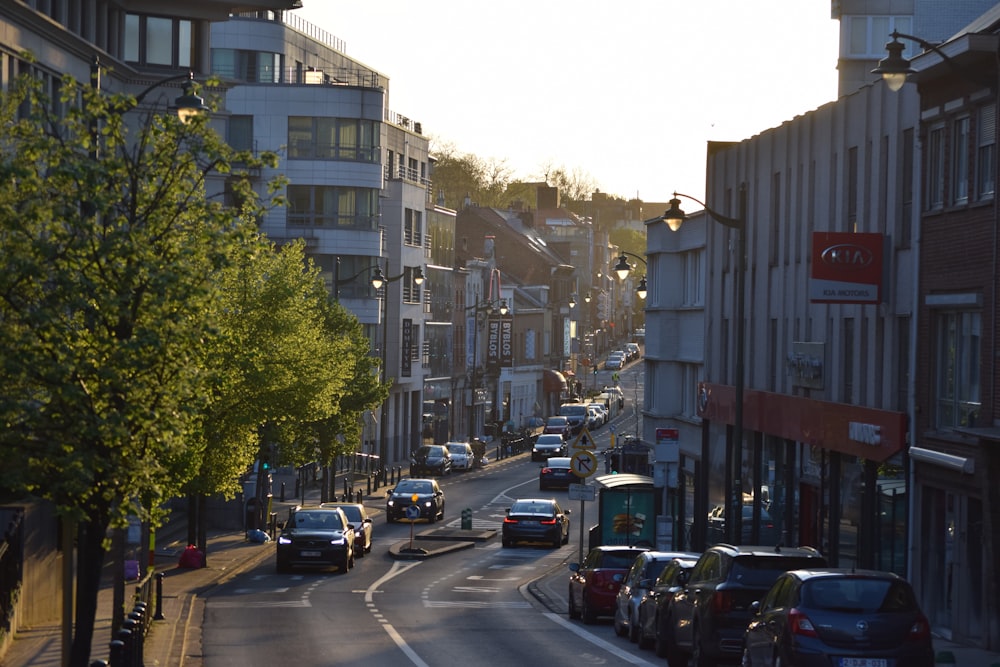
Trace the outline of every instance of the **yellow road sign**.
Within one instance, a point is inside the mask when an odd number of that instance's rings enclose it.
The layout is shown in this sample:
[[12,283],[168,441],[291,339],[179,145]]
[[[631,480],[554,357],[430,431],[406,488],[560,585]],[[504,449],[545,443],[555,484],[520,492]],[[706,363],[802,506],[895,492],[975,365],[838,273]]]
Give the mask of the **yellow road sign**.
[[584,426],[578,434],[573,443],[572,448],[574,449],[591,450],[596,449],[595,443],[586,426]]
[[588,450],[580,450],[573,454],[570,465],[571,472],[577,476],[585,479],[596,473],[598,468],[598,461],[595,453]]

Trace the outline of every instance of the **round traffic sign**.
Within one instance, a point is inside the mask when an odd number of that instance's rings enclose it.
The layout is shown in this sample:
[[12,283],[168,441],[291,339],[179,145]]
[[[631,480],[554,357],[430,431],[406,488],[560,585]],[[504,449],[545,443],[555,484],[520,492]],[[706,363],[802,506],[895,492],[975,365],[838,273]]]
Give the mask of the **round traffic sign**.
[[405,508],[405,515],[407,519],[412,520],[417,520],[420,516],[420,510],[419,506],[415,505],[410,505]]
[[570,464],[571,472],[581,478],[586,478],[596,473],[598,466],[597,456],[594,452],[587,450],[580,450],[573,454]]

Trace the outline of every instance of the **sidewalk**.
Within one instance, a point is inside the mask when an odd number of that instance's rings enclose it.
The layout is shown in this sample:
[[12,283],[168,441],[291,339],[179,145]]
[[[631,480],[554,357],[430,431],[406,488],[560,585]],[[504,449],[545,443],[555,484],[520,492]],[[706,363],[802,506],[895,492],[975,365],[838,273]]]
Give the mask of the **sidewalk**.
[[[157,532],[158,546],[155,555],[155,572],[163,574],[161,609],[163,620],[150,620],[151,625],[144,644],[144,666],[149,667],[199,667],[201,663],[201,624],[203,616],[203,596],[213,588],[268,559],[274,559],[274,542],[254,543],[247,540],[243,531],[209,531],[206,559],[207,567],[197,569],[177,568],[178,558],[186,546],[186,526],[182,517],[179,522],[169,523]],[[60,667],[62,660],[61,628],[58,622],[18,631],[5,655],[0,660],[0,667]],[[99,594],[91,661],[108,660],[112,629],[113,590],[110,577],[106,577]],[[371,510],[381,512],[386,487],[382,486],[362,499]],[[287,516],[287,509],[297,504],[301,498],[291,497],[282,503],[276,495],[272,505],[279,517]],[[319,503],[320,489],[315,485],[309,485],[305,490],[306,503]],[[129,600],[135,589],[134,583],[126,584],[126,594]],[[155,599],[149,612],[152,619],[157,612]],[[338,474],[337,483],[342,483]]]

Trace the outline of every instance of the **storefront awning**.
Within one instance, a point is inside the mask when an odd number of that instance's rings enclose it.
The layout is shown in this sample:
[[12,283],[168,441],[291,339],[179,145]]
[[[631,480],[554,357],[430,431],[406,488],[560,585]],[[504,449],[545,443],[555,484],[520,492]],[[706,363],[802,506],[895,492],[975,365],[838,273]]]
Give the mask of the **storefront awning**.
[[545,370],[543,374],[543,390],[547,393],[561,393],[567,391],[567,384],[565,376],[558,371],[552,370]]

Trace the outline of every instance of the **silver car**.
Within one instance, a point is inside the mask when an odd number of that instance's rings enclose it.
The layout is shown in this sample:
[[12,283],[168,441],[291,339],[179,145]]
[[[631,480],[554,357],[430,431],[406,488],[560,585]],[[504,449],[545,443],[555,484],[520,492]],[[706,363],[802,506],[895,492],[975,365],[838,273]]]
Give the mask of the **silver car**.
[[471,468],[474,460],[474,455],[471,446],[465,442],[449,442],[445,445],[451,455],[452,469],[458,469],[467,470]]

